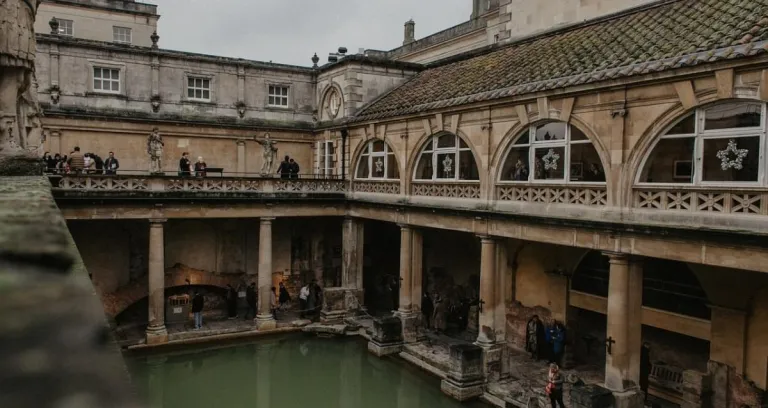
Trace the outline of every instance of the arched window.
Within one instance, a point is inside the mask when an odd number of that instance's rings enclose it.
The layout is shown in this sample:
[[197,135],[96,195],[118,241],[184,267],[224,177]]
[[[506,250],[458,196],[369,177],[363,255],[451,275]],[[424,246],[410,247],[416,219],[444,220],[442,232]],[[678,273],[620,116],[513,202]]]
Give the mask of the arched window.
[[472,152],[467,144],[459,137],[451,133],[442,133],[432,137],[423,149],[414,173],[414,180],[438,180],[442,181],[459,180],[470,180],[475,181],[479,180],[479,172]]
[[387,143],[381,140],[371,140],[364,148],[359,159],[356,174],[356,179],[399,179],[399,171],[395,155]]
[[638,178],[638,183],[669,184],[667,183],[700,185],[715,184],[761,184],[765,183],[764,168],[766,121],[766,108],[764,103],[735,101],[712,105],[698,109],[679,120],[661,136],[643,163],[643,169]]
[[508,151],[500,176],[500,181],[527,182],[596,182],[601,183],[605,182],[605,175],[601,160],[596,150],[586,135],[577,128],[562,122],[552,122],[543,124],[533,125],[520,135]]

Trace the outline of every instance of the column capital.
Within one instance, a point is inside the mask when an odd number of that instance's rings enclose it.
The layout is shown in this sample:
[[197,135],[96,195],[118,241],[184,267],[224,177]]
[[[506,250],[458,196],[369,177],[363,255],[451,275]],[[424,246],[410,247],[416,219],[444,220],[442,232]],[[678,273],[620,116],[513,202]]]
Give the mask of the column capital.
[[483,244],[493,244],[497,243],[498,239],[498,238],[488,235],[476,235],[480,240],[482,245]]
[[606,251],[602,254],[608,257],[611,264],[618,264],[627,265],[630,259],[630,255],[622,253]]
[[238,146],[244,146],[246,144],[246,140],[244,139],[239,139],[235,141]]
[[272,224],[272,222],[277,218],[275,217],[260,217],[260,223],[263,224]]
[[150,218],[149,221],[151,227],[159,227],[163,225],[163,224],[167,222],[167,219],[165,218]]
[[397,226],[402,229],[413,229],[413,226],[408,224],[402,223],[397,223]]

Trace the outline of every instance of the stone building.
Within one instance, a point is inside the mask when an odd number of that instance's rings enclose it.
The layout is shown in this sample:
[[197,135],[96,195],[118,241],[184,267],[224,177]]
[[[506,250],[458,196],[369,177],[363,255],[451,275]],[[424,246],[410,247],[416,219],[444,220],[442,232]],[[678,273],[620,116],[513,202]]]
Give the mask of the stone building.
[[[110,317],[124,321],[126,311],[149,295],[147,342],[165,342],[162,289],[191,284],[219,288],[229,282],[258,281],[261,293],[278,279],[297,284],[315,277],[323,283],[330,300],[322,313],[330,320],[351,316],[361,302],[371,311],[397,310],[405,331],[402,355],[445,375],[451,369],[422,350],[421,309],[424,293],[438,294],[448,302],[471,301],[474,320],[465,326],[482,349],[484,386],[468,386],[464,396],[479,392],[489,400],[525,406],[522,397],[541,398],[510,371],[524,365],[518,351],[525,346],[525,326],[534,313],[569,330],[564,364],[612,392],[629,406],[637,406],[641,343],[651,343],[651,395],[687,407],[760,407],[768,384],[768,171],[766,130],[768,93],[768,0],[572,1],[477,1],[467,23],[416,41],[413,24],[406,23],[404,46],[388,51],[368,51],[309,68],[162,50],[155,35],[149,47],[53,34],[39,34],[37,78],[49,152],[66,153],[76,144],[86,151],[118,153],[123,170],[116,176],[64,175],[53,191]],[[296,181],[258,176],[263,153],[253,136],[277,139],[279,154],[297,158],[305,172]],[[176,178],[176,160],[183,150],[225,169],[225,177]],[[165,176],[147,176],[146,136],[156,126],[165,139]],[[260,313],[259,328],[275,326],[267,313]],[[387,282],[400,282],[391,298]]]

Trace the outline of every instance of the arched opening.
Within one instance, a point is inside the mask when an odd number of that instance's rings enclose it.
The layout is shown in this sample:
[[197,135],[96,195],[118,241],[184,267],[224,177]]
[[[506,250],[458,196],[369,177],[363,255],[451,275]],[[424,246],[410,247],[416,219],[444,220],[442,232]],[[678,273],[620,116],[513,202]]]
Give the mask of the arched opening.
[[473,153],[468,145],[462,138],[455,134],[446,132],[442,132],[432,136],[426,143],[418,157],[412,179],[419,181],[480,181],[478,166]]
[[371,140],[366,145],[361,152],[357,164],[355,174],[355,178],[359,180],[396,180],[400,178],[399,168],[394,150],[387,143],[382,140]]
[[662,134],[650,150],[642,164],[642,170],[635,181],[640,184],[735,185],[765,185],[766,181],[764,174],[766,146],[766,103],[751,101],[728,101],[705,106],[687,114],[677,121]]
[[598,183],[605,183],[605,172],[599,155],[594,146],[584,133],[576,127],[564,122],[547,122],[532,125],[519,135],[509,147],[504,159],[499,176],[499,182],[519,182]]

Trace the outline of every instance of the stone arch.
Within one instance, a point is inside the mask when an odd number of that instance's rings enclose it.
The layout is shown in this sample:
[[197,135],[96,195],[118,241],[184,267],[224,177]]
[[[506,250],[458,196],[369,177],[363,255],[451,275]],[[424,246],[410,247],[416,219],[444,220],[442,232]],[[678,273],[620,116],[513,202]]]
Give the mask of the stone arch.
[[395,160],[400,177],[396,179],[389,179],[392,180],[402,180],[403,176],[403,167],[401,161],[398,156],[399,151],[394,149],[393,145],[385,138],[383,139],[377,136],[369,138],[365,138],[356,146],[352,155],[352,159],[350,162],[352,165],[349,171],[353,180],[356,178],[356,173],[358,165],[364,150],[371,143],[378,141],[383,141],[394,154]]
[[606,174],[606,182],[609,196],[611,196],[611,184],[608,176],[611,169],[610,164],[610,155],[606,146],[591,126],[586,122],[581,120],[578,116],[572,115],[568,121],[556,119],[536,119],[524,124],[518,123],[509,130],[503,137],[491,160],[491,178],[489,182],[492,189],[497,185],[507,158],[508,154],[514,143],[522,134],[527,129],[532,125],[542,124],[552,122],[560,122],[568,125],[573,126],[583,133],[589,140],[599,156],[603,169]]
[[750,87],[736,89],[732,98],[719,98],[715,92],[708,92],[697,95],[698,104],[691,107],[684,107],[681,102],[676,103],[656,118],[635,143],[623,167],[618,187],[622,194],[621,201],[625,203],[631,203],[634,185],[639,173],[643,171],[645,160],[652,152],[661,136],[680,119],[702,107],[719,102],[725,102],[729,100],[765,103],[758,96],[756,88]]
[[460,138],[463,142],[467,144],[476,164],[479,176],[478,182],[482,190],[487,182],[487,172],[482,166],[482,161],[469,137],[460,130],[455,133],[443,130],[444,131],[433,132],[431,130],[422,134],[414,145],[414,149],[409,153],[405,171],[408,187],[414,179],[413,175],[422,152],[428,143],[435,137],[447,134],[451,135],[455,135]]
[[[212,286],[224,289],[229,285],[236,287],[240,284],[245,282],[249,277],[243,274],[216,274],[211,272],[189,268],[184,265],[178,264],[165,270],[164,288],[169,288],[187,285],[187,279],[191,285],[204,286]],[[139,281],[132,282],[120,288],[116,292],[101,295],[102,302],[108,319],[113,319],[132,305],[148,296],[148,283],[146,277],[142,277]],[[251,277],[255,280],[255,276]]]
[[[322,121],[325,117],[328,120],[338,119],[336,118],[344,117],[345,102],[345,98],[341,86],[337,83],[335,81],[331,80],[322,90],[320,93],[320,98],[318,102],[319,119]],[[325,103],[332,90],[336,90],[341,98],[341,103],[338,115],[334,118],[330,118],[330,115],[325,110]]]

